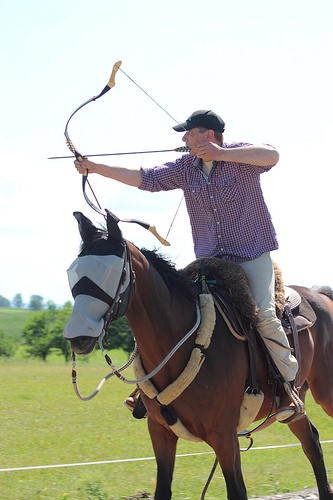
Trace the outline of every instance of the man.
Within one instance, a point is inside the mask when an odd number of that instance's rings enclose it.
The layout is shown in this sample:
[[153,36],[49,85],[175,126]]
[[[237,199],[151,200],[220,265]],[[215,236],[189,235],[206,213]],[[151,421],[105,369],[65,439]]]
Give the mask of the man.
[[225,124],[221,117],[209,110],[200,110],[195,112],[183,123],[173,127],[176,132],[185,132],[182,139],[189,148],[190,152],[173,162],[152,168],[130,169],[94,163],[85,159],[82,163],[75,160],[75,165],[80,174],[95,173],[147,191],[165,191],[179,188],[183,190],[191,225],[196,258],[215,257],[238,263],[247,274],[251,290],[259,310],[258,330],[262,338],[285,382],[286,391],[292,399],[296,407],[288,413],[285,422],[305,415],[304,406],[299,400],[293,386],[298,368],[298,364],[291,352],[287,338],[282,326],[275,313],[274,289],[274,273],[270,252],[278,248],[275,230],[260,187],[260,175],[268,171],[278,162],[279,154],[273,146],[238,143],[226,144],[223,139]]

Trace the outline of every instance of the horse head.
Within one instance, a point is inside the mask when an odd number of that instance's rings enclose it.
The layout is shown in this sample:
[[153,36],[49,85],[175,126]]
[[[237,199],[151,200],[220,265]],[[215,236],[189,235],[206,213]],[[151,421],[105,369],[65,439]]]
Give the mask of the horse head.
[[98,228],[86,217],[80,212],[74,212],[74,216],[77,220],[82,241],[80,252],[67,271],[69,283],[74,300],[74,304],[71,316],[64,329],[63,335],[69,341],[74,352],[78,354],[90,354],[99,338],[103,338],[105,333],[106,315],[109,320],[116,319],[125,314],[128,304],[131,286],[131,278],[130,265],[126,242],[124,241],[116,219],[111,212],[106,211],[107,215],[106,221],[107,225],[106,229]]

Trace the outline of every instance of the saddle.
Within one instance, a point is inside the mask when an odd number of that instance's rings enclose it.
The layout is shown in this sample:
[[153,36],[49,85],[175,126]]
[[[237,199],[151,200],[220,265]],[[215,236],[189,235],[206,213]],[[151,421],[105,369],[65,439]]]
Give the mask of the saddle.
[[[250,391],[256,394],[260,391],[256,374],[256,362],[255,345],[260,343],[266,358],[271,380],[281,385],[283,380],[261,338],[257,333],[256,326],[258,319],[256,306],[250,290],[246,274],[242,268],[237,264],[216,258],[209,258],[196,260],[184,269],[193,281],[200,284],[202,290],[212,294],[216,308],[224,319],[231,333],[240,340],[247,341],[250,367],[250,379],[249,383]],[[290,344],[293,348],[294,354],[300,366],[301,362],[301,354],[299,344],[299,332],[313,326],[316,320],[316,315],[310,304],[293,288],[284,286],[281,269],[274,262],[275,282],[275,294],[276,312],[287,335],[290,335]]]
[[[247,280],[246,274],[238,264],[221,260],[217,258],[210,258],[195,261],[184,269],[190,276],[193,282],[200,282],[203,291],[208,291],[213,295],[216,306],[227,321],[228,325],[232,332],[237,338],[244,337],[244,327],[246,331],[250,326],[255,329],[257,321],[257,307],[252,297]],[[299,332],[312,326],[316,320],[316,314],[308,301],[292,288],[284,285],[280,268],[274,262],[276,312],[286,333]]]
[[[200,299],[210,299],[212,310],[218,310],[233,335],[240,340],[247,341],[249,355],[250,373],[245,389],[238,428],[243,431],[249,423],[252,423],[262,403],[264,396],[259,387],[256,370],[256,355],[255,346],[257,341],[261,343],[265,352],[271,379],[274,384],[274,400],[276,395],[276,385],[281,378],[269,355],[256,331],[257,315],[257,307],[251,293],[245,272],[238,264],[222,261],[216,258],[196,260],[183,270],[189,277]],[[298,331],[308,328],[313,325],[316,320],[316,316],[313,310],[306,300],[300,296],[298,292],[292,288],[284,287],[281,273],[277,267],[275,271],[276,281],[276,307],[277,313],[287,333],[293,333],[293,344],[296,357],[300,356],[298,342]],[[140,388],[151,399],[158,398],[162,416],[173,431],[179,437],[191,440],[197,439],[190,435],[178,418],[171,405],[172,401],[184,390],[191,381],[193,377],[187,381],[184,387],[179,383],[181,387],[177,386],[177,392],[170,397],[170,391],[179,381],[178,379],[163,391],[159,393],[154,386],[141,384]],[[130,405],[134,418],[143,418],[146,414],[145,406],[141,403],[141,398],[136,399],[136,391],[127,399],[132,400]],[[205,356],[200,349],[193,349],[199,352],[200,358],[197,368],[193,373],[191,359],[179,379],[188,379],[189,372],[195,376],[200,367]],[[134,368],[137,377],[143,377],[142,367],[137,363]],[[198,342],[205,349],[209,346],[210,338],[208,343]],[[201,326],[205,329],[203,320]]]
[[298,293],[297,291],[290,287],[286,286],[285,289],[285,304],[281,320],[282,325],[287,335],[293,333],[293,321],[298,332],[311,327],[316,321],[316,315],[313,309],[307,300]]
[[[313,326],[316,321],[316,315],[313,309],[306,299],[299,294],[295,289],[285,286],[285,299],[282,314],[276,311],[281,320],[282,325],[287,335],[293,335],[295,331],[299,332]],[[229,294],[224,290],[218,290],[214,285],[210,290],[213,295],[218,307],[227,317],[229,327],[232,333],[237,337],[244,337],[243,328],[244,330],[244,322],[247,323],[246,318],[242,317],[241,311],[235,306]]]

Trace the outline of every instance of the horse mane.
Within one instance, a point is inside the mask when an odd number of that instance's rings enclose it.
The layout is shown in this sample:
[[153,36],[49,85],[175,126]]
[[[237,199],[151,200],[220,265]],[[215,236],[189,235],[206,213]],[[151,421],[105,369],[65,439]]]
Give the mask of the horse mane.
[[142,247],[141,252],[160,275],[171,293],[177,293],[191,300],[195,299],[195,293],[191,285],[191,281],[188,275],[182,270],[177,270],[174,263],[166,259],[155,250],[152,251]]
[[[145,248],[141,248],[140,251],[144,256],[160,275],[171,293],[175,293],[183,296],[191,300],[195,300],[196,296],[188,276],[182,270],[178,271],[173,263],[165,258],[155,250],[149,250]],[[92,247],[100,241],[103,240],[107,240],[108,236],[108,231],[102,224],[101,227],[96,228],[96,232],[87,235],[85,241],[81,241],[80,248],[80,255],[85,254],[86,250]],[[105,247],[104,252],[108,251]]]
[[326,296],[332,300],[333,302],[333,289],[331,287],[327,286],[322,286],[316,289],[317,292]]

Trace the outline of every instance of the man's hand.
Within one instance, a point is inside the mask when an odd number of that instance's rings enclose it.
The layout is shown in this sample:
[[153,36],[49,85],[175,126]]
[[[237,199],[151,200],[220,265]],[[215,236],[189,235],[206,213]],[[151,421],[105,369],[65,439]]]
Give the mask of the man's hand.
[[94,169],[95,163],[85,158],[84,157],[83,161],[75,160],[74,163],[75,167],[80,174],[85,175],[88,173],[93,173],[94,171]]
[[223,149],[217,144],[209,141],[205,141],[195,146],[195,148],[191,149],[191,153],[206,162],[215,160],[218,161],[222,159]]

